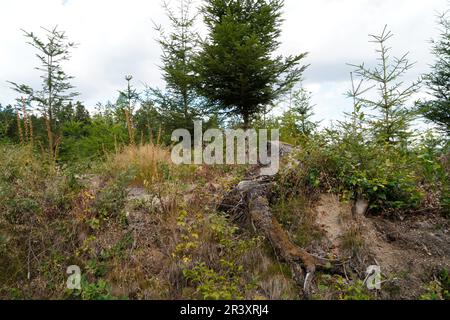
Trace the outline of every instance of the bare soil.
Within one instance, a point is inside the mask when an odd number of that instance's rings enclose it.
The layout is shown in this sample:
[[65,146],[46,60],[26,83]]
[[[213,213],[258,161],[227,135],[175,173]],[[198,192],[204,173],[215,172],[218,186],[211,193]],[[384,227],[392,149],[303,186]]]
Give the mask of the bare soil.
[[319,199],[315,206],[315,211],[317,215],[317,225],[323,229],[325,236],[324,242],[330,244],[332,249],[343,259],[347,253],[342,247],[343,242],[348,235],[349,230],[356,225],[358,226],[359,234],[352,234],[353,237],[361,236],[363,243],[359,257],[359,268],[366,268],[371,265],[380,265],[383,275],[383,287],[379,294],[380,298],[393,299],[417,299],[424,291],[424,287],[433,280],[436,273],[450,266],[450,226],[449,221],[442,217],[434,215],[424,215],[408,217],[402,221],[398,220],[394,221],[380,217],[360,216],[353,219],[350,204],[340,202],[336,195],[324,194]]

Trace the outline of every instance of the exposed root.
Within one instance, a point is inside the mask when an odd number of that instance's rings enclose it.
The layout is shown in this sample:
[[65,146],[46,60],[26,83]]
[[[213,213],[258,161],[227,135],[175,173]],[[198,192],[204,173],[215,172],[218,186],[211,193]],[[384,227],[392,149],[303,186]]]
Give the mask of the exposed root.
[[296,245],[291,241],[287,232],[273,215],[271,211],[269,202],[271,185],[274,179],[268,177],[259,177],[240,182],[228,196],[227,196],[219,207],[219,210],[226,212],[235,220],[242,220],[242,217],[248,218],[253,226],[268,239],[275,252],[280,259],[288,264],[291,269],[294,280],[301,289],[303,296],[307,298],[310,293],[310,288],[315,274],[318,270],[328,272],[343,274],[345,273],[343,263],[314,256]]
[[266,197],[260,196],[254,199],[249,198],[249,212],[250,218],[253,224],[270,242],[273,248],[279,257],[290,266],[294,280],[302,290],[305,297],[309,297],[310,286],[314,278],[316,271],[321,271],[343,274],[343,264],[338,261],[333,261],[316,257],[294,244],[290,239],[288,234],[274,216],[270,210],[269,202]]

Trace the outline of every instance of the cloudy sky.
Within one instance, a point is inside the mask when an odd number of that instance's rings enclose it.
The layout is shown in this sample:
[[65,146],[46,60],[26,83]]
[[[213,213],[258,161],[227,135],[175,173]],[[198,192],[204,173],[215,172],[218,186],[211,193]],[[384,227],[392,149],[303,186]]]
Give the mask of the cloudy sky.
[[[33,49],[26,43],[20,29],[39,33],[40,25],[49,28],[55,25],[66,31],[71,41],[80,44],[73,52],[73,59],[64,66],[68,73],[75,76],[74,83],[81,94],[80,99],[90,106],[116,98],[118,90],[124,87],[124,76],[130,74],[134,76],[136,86],[142,88],[142,82],[152,86],[163,86],[158,66],[161,51],[155,41],[157,34],[153,29],[152,20],[163,25],[167,23],[159,0],[0,0],[0,103],[6,104],[14,102],[15,94],[9,87],[7,80],[39,86],[39,74],[33,70],[37,63]],[[410,51],[410,59],[418,64],[405,76],[405,81],[412,81],[428,70],[433,58],[430,54],[430,39],[437,36],[436,14],[445,10],[448,0],[285,0],[284,19],[281,54],[293,54],[306,51],[310,54],[305,62],[311,65],[305,74],[304,84],[313,94],[313,101],[316,106],[316,118],[328,121],[339,118],[344,110],[351,108],[351,102],[342,95],[349,87],[349,73],[352,69],[347,63],[359,64],[364,61],[370,66],[376,63],[373,44],[369,43],[369,34],[380,33],[386,23],[395,36],[392,40],[393,54],[398,56]]]

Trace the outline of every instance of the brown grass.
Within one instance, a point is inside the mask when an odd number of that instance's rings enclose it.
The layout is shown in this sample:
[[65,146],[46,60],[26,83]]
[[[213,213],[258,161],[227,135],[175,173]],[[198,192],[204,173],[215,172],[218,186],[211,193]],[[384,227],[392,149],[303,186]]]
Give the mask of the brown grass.
[[111,169],[115,171],[125,171],[131,169],[136,170],[135,175],[134,183],[138,185],[145,186],[161,181],[164,177],[164,167],[169,169],[172,165],[169,150],[158,145],[150,144],[147,144],[139,146],[132,145],[124,147],[120,152],[117,152],[109,157],[109,164],[111,165]]

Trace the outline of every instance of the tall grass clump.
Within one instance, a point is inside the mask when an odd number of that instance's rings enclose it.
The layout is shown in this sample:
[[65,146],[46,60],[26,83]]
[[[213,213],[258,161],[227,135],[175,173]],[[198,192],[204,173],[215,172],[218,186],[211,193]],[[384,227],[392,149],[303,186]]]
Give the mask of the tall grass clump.
[[170,173],[172,164],[169,150],[157,144],[145,144],[143,145],[134,145],[126,146],[112,154],[109,155],[107,163],[112,173],[123,172],[125,171],[130,172],[133,178],[133,184],[141,186],[146,186],[151,184],[160,182],[166,179]]

